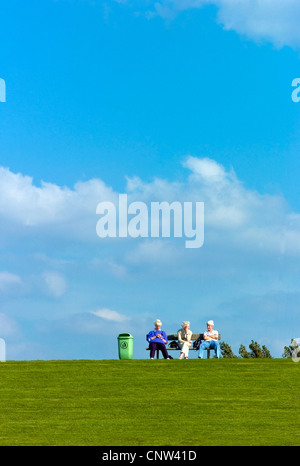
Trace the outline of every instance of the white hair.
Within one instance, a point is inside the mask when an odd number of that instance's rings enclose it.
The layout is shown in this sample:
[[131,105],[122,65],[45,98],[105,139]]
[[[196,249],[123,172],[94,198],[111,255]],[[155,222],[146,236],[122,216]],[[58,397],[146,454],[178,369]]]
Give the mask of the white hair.
[[158,325],[162,326],[162,322],[158,319],[154,321],[154,324],[155,326]]
[[182,324],[182,328],[183,328],[188,325],[189,327],[190,323],[189,321],[183,321]]

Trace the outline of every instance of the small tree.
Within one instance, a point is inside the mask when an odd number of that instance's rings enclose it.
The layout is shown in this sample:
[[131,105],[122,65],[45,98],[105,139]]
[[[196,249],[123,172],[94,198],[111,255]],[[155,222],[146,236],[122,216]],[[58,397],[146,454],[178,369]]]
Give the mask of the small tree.
[[251,351],[251,357],[254,358],[261,358],[263,357],[262,352],[262,350],[259,344],[256,342],[252,340],[250,345],[249,346],[249,347]]
[[283,358],[289,358],[296,357],[300,357],[300,348],[297,341],[295,339],[291,339],[291,344],[290,346],[286,346],[284,347],[284,351],[282,355]]
[[262,347],[263,357],[266,358],[272,358],[272,357],[270,353],[270,352],[264,344]]
[[245,346],[241,345],[239,351],[240,356],[243,358],[272,358],[272,357],[269,351],[266,347],[266,346],[261,347],[256,341],[252,340],[250,346],[249,344],[250,353],[246,350]]
[[249,352],[248,353],[246,348],[245,346],[241,344],[239,349],[239,353],[240,357],[245,359],[250,358],[251,358],[251,354]]
[[233,352],[229,344],[228,344],[224,342],[220,342],[220,347],[223,359],[224,358],[236,358],[236,357]]

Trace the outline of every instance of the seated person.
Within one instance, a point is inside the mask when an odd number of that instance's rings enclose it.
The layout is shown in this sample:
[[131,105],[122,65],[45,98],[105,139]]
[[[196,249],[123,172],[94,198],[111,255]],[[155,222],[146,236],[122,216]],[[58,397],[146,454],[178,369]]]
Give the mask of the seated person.
[[178,343],[180,347],[181,351],[179,358],[180,359],[184,358],[188,360],[189,348],[190,350],[191,342],[192,332],[189,328],[191,323],[187,321],[183,321],[185,322],[182,322],[182,328],[178,330],[177,335],[178,339]]
[[160,350],[162,353],[164,358],[167,359],[173,359],[170,355],[169,357],[166,347],[166,345],[168,342],[167,336],[165,332],[161,330],[162,323],[161,321],[157,319],[154,323],[155,328],[156,329],[149,332],[146,338],[149,343],[150,351],[150,359],[154,359],[155,354],[156,350]]
[[202,340],[199,349],[199,353],[198,358],[203,359],[204,351],[204,350],[209,349],[214,349],[216,354],[217,358],[221,358],[221,352],[218,337],[219,336],[218,331],[213,329],[214,327],[214,323],[211,319],[207,323],[207,331],[205,331],[203,336],[204,340]]

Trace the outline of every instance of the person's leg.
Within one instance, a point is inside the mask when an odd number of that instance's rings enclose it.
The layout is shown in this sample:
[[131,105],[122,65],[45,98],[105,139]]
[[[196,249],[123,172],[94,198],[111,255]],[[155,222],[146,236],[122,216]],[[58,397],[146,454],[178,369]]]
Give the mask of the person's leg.
[[157,347],[161,350],[162,353],[164,358],[166,359],[170,357],[169,356],[166,348],[164,344],[165,343],[157,343]]
[[204,350],[208,348],[209,348],[210,344],[210,343],[211,342],[207,341],[202,340],[199,348],[198,358],[204,359],[203,358],[204,354]]
[[189,346],[188,342],[184,342],[181,350],[184,355],[184,356],[187,360],[189,351]]
[[180,354],[179,359],[182,359],[184,357],[183,348],[183,344],[182,343],[178,343],[178,345],[181,351]]
[[154,358],[157,347],[157,343],[153,342],[150,342],[149,346],[150,348],[150,359],[153,359]]
[[220,346],[218,341],[211,341],[211,345],[210,345],[213,350],[214,348],[215,353],[217,358],[220,358],[221,356]]
[[216,341],[216,354],[217,358],[221,358],[221,352],[220,345],[219,341]]

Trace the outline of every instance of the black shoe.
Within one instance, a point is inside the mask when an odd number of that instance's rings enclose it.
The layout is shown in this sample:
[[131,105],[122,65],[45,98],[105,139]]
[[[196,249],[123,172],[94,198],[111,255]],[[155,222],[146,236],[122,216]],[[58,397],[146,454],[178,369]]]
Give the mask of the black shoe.
[[169,355],[167,359],[173,359],[173,357]]

